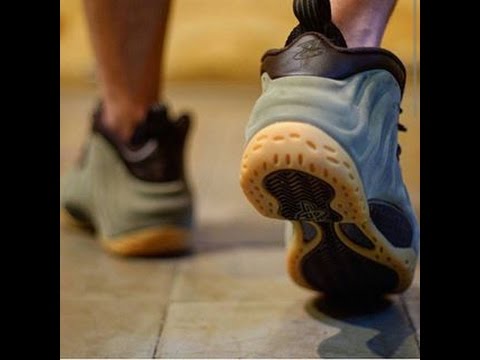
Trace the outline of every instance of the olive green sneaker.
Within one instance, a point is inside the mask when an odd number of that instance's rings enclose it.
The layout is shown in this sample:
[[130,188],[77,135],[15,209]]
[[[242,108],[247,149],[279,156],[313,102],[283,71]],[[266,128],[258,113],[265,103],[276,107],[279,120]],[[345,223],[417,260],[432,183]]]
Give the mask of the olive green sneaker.
[[98,233],[102,246],[111,253],[129,256],[164,255],[188,251],[191,245],[190,234],[193,213],[192,196],[184,173],[184,149],[186,137],[190,126],[190,119],[188,115],[182,115],[174,122],[169,116],[164,105],[156,105],[149,110],[145,119],[136,130],[130,144],[124,144],[101,123],[101,107],[93,114],[93,126],[81,157],[75,166],[61,181],[61,205],[64,218],[71,223],[92,227]]
[[247,199],[262,216],[286,221],[287,269],[294,282],[304,287],[349,298],[368,297],[405,291],[412,282],[419,254],[420,230],[401,171],[398,132],[406,129],[399,123],[400,108],[406,77],[405,67],[393,53],[381,48],[348,48],[341,34],[331,22],[330,4],[328,0],[295,0],[294,7],[299,24],[290,35],[285,48],[268,51],[262,58],[261,76],[263,92],[255,104],[246,128],[246,144],[241,165],[241,186]]

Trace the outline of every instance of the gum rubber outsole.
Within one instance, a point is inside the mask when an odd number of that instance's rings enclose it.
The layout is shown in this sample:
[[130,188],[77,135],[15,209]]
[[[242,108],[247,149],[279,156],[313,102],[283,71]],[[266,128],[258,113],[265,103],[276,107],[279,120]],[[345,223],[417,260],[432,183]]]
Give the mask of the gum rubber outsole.
[[162,227],[158,228],[153,228],[136,231],[116,238],[101,238],[102,247],[111,253],[124,256],[161,256],[179,254],[189,251],[191,247],[190,242],[190,231],[175,227]]
[[[171,226],[156,227],[138,230],[124,235],[111,238],[105,237],[100,237],[100,244],[107,252],[121,256],[164,256],[180,254],[191,250],[191,232],[187,229]],[[65,209],[61,213],[61,220],[66,225],[84,229],[87,228],[93,229],[93,225],[80,221],[71,215]]]
[[287,271],[296,283],[306,288],[333,293],[358,293],[373,294],[402,292],[409,286],[412,280],[416,254],[411,248],[395,248],[377,228],[370,217],[369,209],[362,182],[354,162],[341,145],[319,128],[300,122],[292,121],[275,123],[259,131],[249,142],[244,151],[241,168],[240,183],[246,197],[259,213],[267,217],[291,221],[293,226],[293,237],[287,248]]

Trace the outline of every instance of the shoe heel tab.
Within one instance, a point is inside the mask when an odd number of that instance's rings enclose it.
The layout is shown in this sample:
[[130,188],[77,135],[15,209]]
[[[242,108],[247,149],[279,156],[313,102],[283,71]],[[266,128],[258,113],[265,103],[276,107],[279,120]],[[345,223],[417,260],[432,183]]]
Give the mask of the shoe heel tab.
[[273,79],[289,76],[314,76],[342,80],[359,73],[371,70],[386,70],[395,78],[403,95],[406,79],[406,69],[400,59],[391,52],[385,49],[369,47],[361,48],[344,48],[334,45],[322,34],[315,32],[306,32],[284,48],[269,50],[262,58],[261,74],[268,73],[269,77]]

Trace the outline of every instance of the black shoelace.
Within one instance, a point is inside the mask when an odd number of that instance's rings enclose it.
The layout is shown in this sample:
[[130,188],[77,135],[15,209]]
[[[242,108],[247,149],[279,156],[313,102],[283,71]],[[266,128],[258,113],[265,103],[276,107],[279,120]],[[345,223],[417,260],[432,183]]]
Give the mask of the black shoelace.
[[[398,131],[401,132],[407,132],[408,130],[404,125],[399,122],[397,125]],[[397,159],[399,159],[402,152],[401,146],[399,145],[398,144],[397,151]],[[399,111],[400,114],[402,114],[404,109],[400,108]]]

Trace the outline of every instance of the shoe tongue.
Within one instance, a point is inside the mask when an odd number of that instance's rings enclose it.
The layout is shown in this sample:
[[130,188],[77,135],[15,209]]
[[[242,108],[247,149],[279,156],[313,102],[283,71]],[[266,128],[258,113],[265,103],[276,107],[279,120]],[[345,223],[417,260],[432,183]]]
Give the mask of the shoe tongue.
[[294,0],[293,6],[295,15],[299,21],[299,25],[294,28],[287,41],[286,45],[288,45],[292,42],[299,36],[306,32],[317,32],[325,36],[335,45],[341,47],[348,47],[345,39],[340,31],[332,21],[331,8],[329,0]]
[[144,121],[136,128],[132,137],[130,141],[130,145],[138,146],[143,144],[153,137],[157,136],[163,132],[170,123],[168,117],[167,110],[165,106],[160,104],[156,104],[149,110]]

